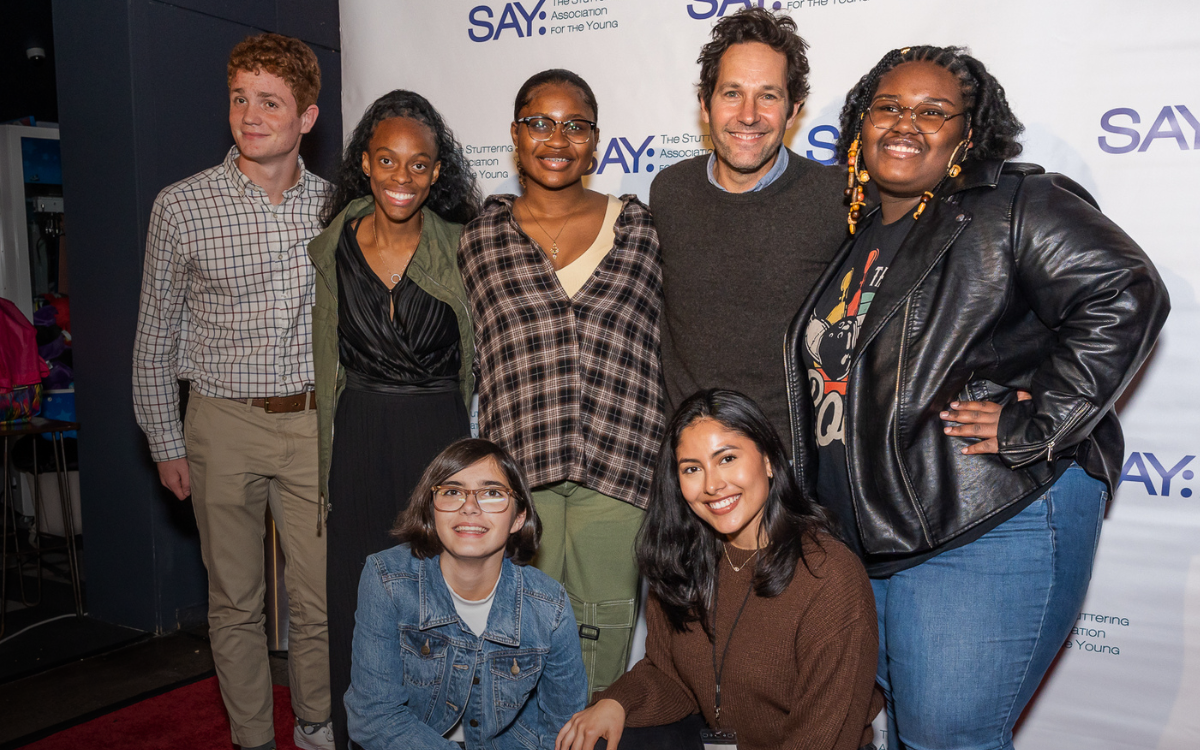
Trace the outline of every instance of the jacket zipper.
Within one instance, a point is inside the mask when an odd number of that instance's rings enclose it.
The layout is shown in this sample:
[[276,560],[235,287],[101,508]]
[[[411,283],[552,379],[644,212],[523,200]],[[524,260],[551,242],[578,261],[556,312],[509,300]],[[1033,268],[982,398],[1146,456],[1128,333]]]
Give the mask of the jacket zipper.
[[785,382],[789,397],[789,417],[792,435],[793,464],[800,460],[798,436],[799,419],[793,406],[796,402],[797,396],[795,385],[795,367],[789,352],[789,342],[785,336],[784,345]]
[[[909,500],[915,512],[927,544],[934,546],[926,521],[917,501],[916,494],[904,464],[899,432],[900,422],[898,413],[893,419],[893,440],[896,452],[897,465]],[[911,304],[911,294],[906,300],[902,321],[900,347],[898,359],[894,397],[895,408],[899,410],[900,400],[900,391],[907,347],[907,337]],[[849,469],[849,451],[847,451],[847,466]],[[847,407],[846,413],[850,412]]]
[[1034,455],[1027,459],[1013,464],[1012,468],[1021,468],[1041,459],[1041,453],[1045,449],[1047,462],[1052,462],[1054,448],[1060,437],[1072,429],[1091,411],[1090,404],[1085,402],[1078,405],[1064,423],[1047,441],[1018,449],[1000,450],[1000,454],[1009,456],[1018,455],[1031,451],[1035,451]]

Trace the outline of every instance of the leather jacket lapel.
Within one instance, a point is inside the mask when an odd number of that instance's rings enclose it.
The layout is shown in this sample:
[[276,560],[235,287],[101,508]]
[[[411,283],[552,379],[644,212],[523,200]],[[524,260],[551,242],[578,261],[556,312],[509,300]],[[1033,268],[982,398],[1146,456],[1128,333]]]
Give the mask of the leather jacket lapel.
[[915,288],[920,284],[970,222],[972,215],[956,204],[948,204],[943,199],[930,201],[921,219],[916,222],[902,243],[880,287],[876,293],[857,340],[851,367],[857,362],[866,348],[890,319],[895,315]]

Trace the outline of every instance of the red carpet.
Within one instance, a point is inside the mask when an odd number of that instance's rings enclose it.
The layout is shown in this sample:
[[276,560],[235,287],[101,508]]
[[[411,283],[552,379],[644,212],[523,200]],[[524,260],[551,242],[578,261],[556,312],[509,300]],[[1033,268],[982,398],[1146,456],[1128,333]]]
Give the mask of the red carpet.
[[[146,700],[62,731],[26,746],[26,750],[231,750],[230,728],[220,695],[217,680],[214,676]],[[290,690],[286,687],[274,686],[274,719],[278,750],[296,750],[292,738],[293,716],[290,703]]]

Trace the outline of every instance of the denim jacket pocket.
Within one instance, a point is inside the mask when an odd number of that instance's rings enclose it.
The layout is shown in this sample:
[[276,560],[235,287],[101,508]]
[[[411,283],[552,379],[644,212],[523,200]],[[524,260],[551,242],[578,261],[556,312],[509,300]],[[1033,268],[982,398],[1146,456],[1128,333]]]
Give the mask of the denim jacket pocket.
[[404,667],[404,682],[415,686],[426,687],[441,684],[445,670],[449,643],[444,637],[425,631],[402,629],[401,638],[401,645]]
[[536,685],[543,667],[544,651],[524,651],[520,652],[503,652],[492,655],[489,665],[494,689],[494,702],[503,725],[510,716],[498,709],[520,709],[525,703]]

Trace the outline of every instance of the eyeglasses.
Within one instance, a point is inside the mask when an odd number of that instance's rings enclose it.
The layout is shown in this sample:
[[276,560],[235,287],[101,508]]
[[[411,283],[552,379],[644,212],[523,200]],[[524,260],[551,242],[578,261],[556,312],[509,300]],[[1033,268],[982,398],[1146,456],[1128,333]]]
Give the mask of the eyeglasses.
[[530,116],[518,119],[516,123],[526,125],[528,131],[531,138],[536,141],[543,142],[549,140],[557,127],[561,126],[563,134],[570,142],[578,144],[586,143],[591,137],[596,126],[596,122],[583,119],[573,119],[560,122],[546,116]]
[[511,490],[503,487],[487,487],[476,489],[471,489],[455,486],[436,486],[432,487],[434,510],[445,512],[456,512],[464,507],[468,497],[474,498],[481,511],[488,513],[500,513],[506,511],[510,505],[512,494]]
[[900,121],[904,111],[907,110],[916,131],[922,134],[933,134],[938,132],[948,120],[965,115],[965,112],[951,115],[947,114],[935,105],[929,104],[919,104],[914,107],[901,106],[891,101],[883,100],[872,103],[868,110],[868,116],[872,124],[879,129],[890,129],[895,127]]

